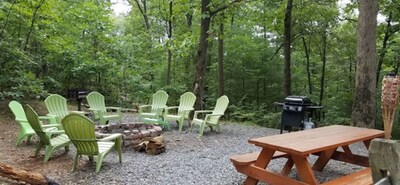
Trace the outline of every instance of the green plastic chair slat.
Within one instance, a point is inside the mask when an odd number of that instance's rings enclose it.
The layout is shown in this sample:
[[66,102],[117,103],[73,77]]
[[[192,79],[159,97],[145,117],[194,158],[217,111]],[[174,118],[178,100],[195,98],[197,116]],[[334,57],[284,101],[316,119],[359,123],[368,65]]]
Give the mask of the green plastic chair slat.
[[48,133],[44,130],[43,130],[39,120],[39,118],[36,112],[28,105],[27,105],[23,108],[25,108],[25,112],[29,123],[33,129],[37,134],[39,136],[40,140],[37,146],[36,147],[35,156],[37,156],[39,152],[42,147],[45,147],[45,156],[44,161],[47,162],[55,150],[64,147],[66,151],[69,151],[69,144],[71,144],[71,142],[68,137],[64,134],[61,134],[57,136],[53,136],[50,140],[50,137]]
[[113,147],[114,143],[110,142],[98,142],[99,149],[99,153],[103,153],[109,150]]
[[[217,101],[214,110],[202,111],[195,111],[194,116],[192,121],[191,130],[194,124],[195,125],[200,125],[199,136],[200,138],[203,134],[205,126],[208,125],[213,131],[213,127],[216,127],[218,132],[220,132],[220,125],[219,121],[220,117],[224,115],[224,113],[227,108],[229,103],[229,99],[226,95],[222,95]],[[206,114],[204,119],[200,118],[198,118],[198,114],[203,113],[205,112],[209,112],[212,114]]]
[[[142,121],[143,119],[144,118],[149,118],[162,119],[162,117],[163,109],[168,106],[166,106],[168,99],[169,95],[164,91],[160,90],[161,91],[157,91],[152,97],[152,101],[151,105],[140,106],[139,109],[139,115]],[[147,107],[150,106],[150,111],[146,111],[145,108],[146,107]]]
[[51,145],[58,145],[63,143],[67,140],[69,140],[68,136],[64,134],[62,134],[57,137],[52,138],[50,141]]
[[180,102],[176,114],[172,114],[169,110],[173,108],[174,107],[169,107],[165,108],[164,121],[177,121],[179,127],[179,131],[181,131],[183,127],[183,123],[185,119],[189,121],[189,125],[190,124],[190,120],[189,116],[190,112],[194,110],[193,106],[194,106],[196,98],[196,96],[191,92],[187,92],[180,96]]
[[62,124],[64,128],[66,133],[76,148],[77,152],[74,161],[73,167],[73,171],[76,169],[79,156],[84,155],[93,156],[97,156],[96,165],[96,173],[100,171],[101,166],[104,156],[108,154],[112,149],[116,149],[118,153],[120,163],[122,163],[122,150],[121,146],[122,142],[122,134],[114,134],[112,135],[117,136],[114,142],[101,141],[97,141],[95,135],[94,122],[91,120],[79,114],[71,113],[62,120]]
[[[105,100],[103,95],[98,92],[93,92],[89,93],[86,97],[86,98],[91,110],[92,110],[95,118],[95,120],[99,120],[100,124],[104,125],[105,124],[110,120],[116,120],[120,122],[118,123],[121,123],[123,115],[122,116],[121,108],[119,107],[112,107],[112,109],[116,110],[116,113],[107,113],[107,108],[105,105]],[[111,110],[111,107],[107,107],[110,108]]]

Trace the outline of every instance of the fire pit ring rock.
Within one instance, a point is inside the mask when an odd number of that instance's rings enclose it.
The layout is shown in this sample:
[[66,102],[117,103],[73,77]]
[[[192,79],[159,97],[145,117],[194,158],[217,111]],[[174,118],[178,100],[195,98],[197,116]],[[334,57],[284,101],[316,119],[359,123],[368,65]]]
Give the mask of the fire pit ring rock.
[[117,133],[121,133],[123,137],[123,147],[135,146],[139,144],[143,141],[144,138],[153,138],[162,135],[162,128],[159,126],[150,124],[138,123],[123,123],[121,124],[98,125],[97,125],[95,129],[96,131],[96,135],[101,138],[108,136],[110,134]]

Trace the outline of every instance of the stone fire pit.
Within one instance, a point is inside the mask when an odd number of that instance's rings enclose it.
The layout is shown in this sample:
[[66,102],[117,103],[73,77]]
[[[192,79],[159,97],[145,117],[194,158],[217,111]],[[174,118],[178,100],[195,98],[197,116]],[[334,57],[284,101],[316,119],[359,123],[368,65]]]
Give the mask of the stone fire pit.
[[121,133],[123,137],[123,146],[125,147],[134,146],[140,144],[143,140],[144,138],[155,137],[162,135],[162,128],[159,126],[154,125],[150,124],[136,123],[122,123],[124,124],[120,124],[100,125],[96,126],[96,131],[97,136],[101,137],[105,137],[110,134],[117,133]]

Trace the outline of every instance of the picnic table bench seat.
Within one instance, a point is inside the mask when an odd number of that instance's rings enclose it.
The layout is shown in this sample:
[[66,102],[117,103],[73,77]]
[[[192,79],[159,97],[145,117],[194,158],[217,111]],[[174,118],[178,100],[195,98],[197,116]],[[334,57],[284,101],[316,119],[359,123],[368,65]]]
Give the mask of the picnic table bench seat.
[[332,180],[325,183],[322,184],[324,185],[372,185],[373,183],[371,171],[371,168],[366,168],[362,170],[355,173]]
[[[367,168],[352,174],[345,176],[323,183],[323,185],[372,185],[373,183],[371,173],[371,168]],[[238,155],[234,155],[230,157],[231,162],[236,166],[244,166],[253,164],[257,159],[257,156],[258,158],[260,152],[253,152],[251,153],[242,154]],[[288,154],[281,152],[278,151],[274,153],[273,159],[284,157],[288,157]]]
[[[249,153],[237,155],[234,155],[230,157],[231,162],[236,166],[236,165],[241,166],[249,165],[254,163],[257,159],[258,155],[259,157],[260,152],[252,152],[254,153]],[[288,154],[284,153],[285,152],[276,151],[274,154],[273,159],[283,157],[287,157]]]

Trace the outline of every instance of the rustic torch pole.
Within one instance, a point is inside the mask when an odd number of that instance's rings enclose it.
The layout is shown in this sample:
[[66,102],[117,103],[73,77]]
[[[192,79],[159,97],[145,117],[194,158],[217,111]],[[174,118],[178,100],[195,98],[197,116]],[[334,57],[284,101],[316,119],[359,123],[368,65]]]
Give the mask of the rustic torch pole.
[[398,87],[399,77],[393,74],[388,74],[383,78],[382,87],[382,96],[381,98],[382,102],[381,106],[382,110],[382,114],[384,125],[385,135],[385,139],[390,139],[391,137],[392,128],[396,112],[396,110],[398,102]]

